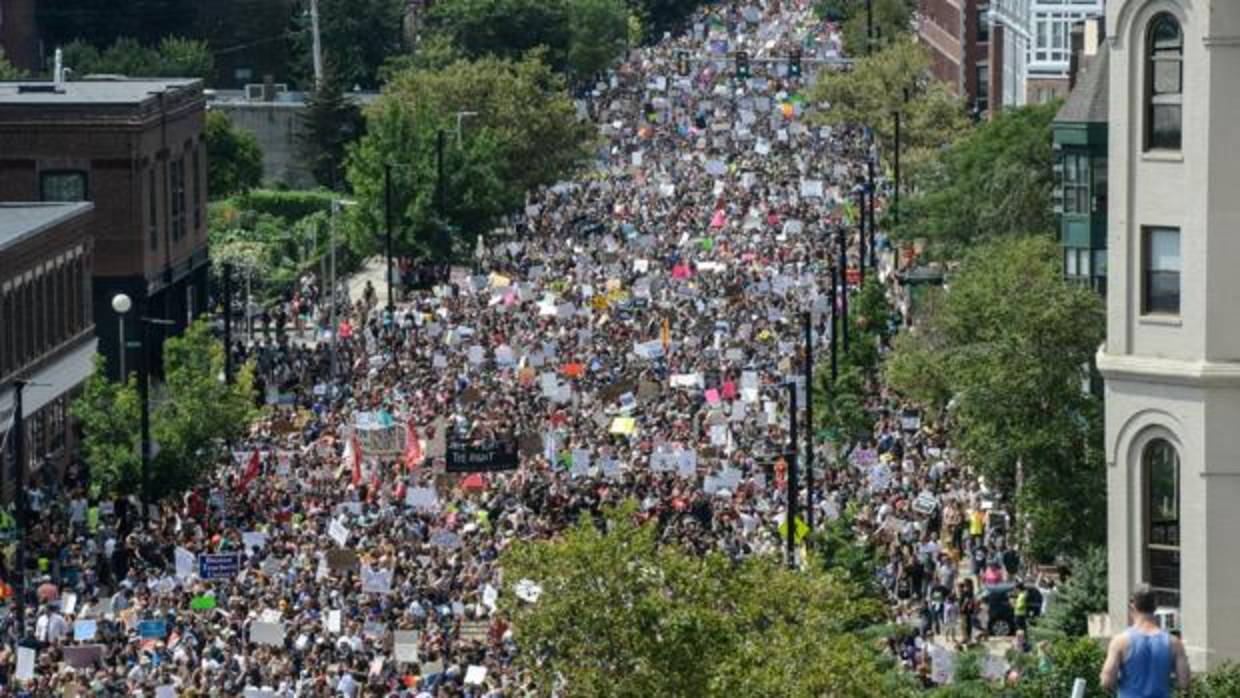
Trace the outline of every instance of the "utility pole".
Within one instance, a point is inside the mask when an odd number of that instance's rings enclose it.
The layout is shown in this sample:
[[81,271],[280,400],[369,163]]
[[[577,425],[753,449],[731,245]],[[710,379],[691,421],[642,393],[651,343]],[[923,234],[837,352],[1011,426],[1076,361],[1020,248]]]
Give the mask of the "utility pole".
[[320,29],[318,7],[318,0],[310,0],[310,9],[312,29],[312,53],[315,83],[316,90],[322,87],[323,76],[323,65],[320,34]]
[[390,317],[394,317],[393,258],[392,249],[392,219],[391,204],[392,192],[391,171],[392,167],[390,163],[384,163],[384,193],[386,240],[386,276],[388,301],[387,306],[387,311]]
[[[140,491],[141,497],[140,520],[149,520],[150,488],[150,462],[152,455],[152,448],[150,432],[150,407],[149,390],[152,348],[151,325],[164,326],[176,325],[174,321],[141,315],[139,319],[142,325],[142,356],[139,377],[139,386],[141,406],[140,419],[141,481]],[[142,305],[143,310],[149,309],[149,299],[144,299]]]
[[866,250],[866,226],[867,194],[866,188],[864,182],[856,188],[857,195],[858,211],[859,239],[859,271],[861,280],[864,282],[866,261],[867,257]]
[[873,15],[873,11],[872,0],[866,0],[866,53],[868,57],[872,52],[872,46],[874,38]]
[[16,585],[15,600],[16,641],[20,642],[25,634],[26,574],[26,560],[28,528],[27,503],[25,476],[25,460],[23,391],[27,384],[25,380],[18,379],[13,381],[14,397],[13,437],[14,441],[14,475],[17,539],[15,566]]
[[233,370],[232,321],[231,305],[232,299],[232,266],[231,262],[224,262],[223,267],[224,305],[223,322],[225,353],[225,382],[231,385],[234,380]]
[[805,472],[807,492],[807,524],[812,532],[814,526],[813,433],[814,429],[813,414],[813,357],[814,349],[813,338],[812,315],[811,311],[803,311],[804,344],[804,360],[803,369],[806,388],[805,423]]
[[[898,109],[894,114],[894,176],[893,207],[892,212],[893,216],[893,220],[898,226],[900,208],[899,204],[901,175],[900,161],[901,141],[901,127],[902,113]],[[907,96],[907,89],[905,93]]]
[[[867,160],[868,180],[866,185],[868,204],[868,226],[869,240],[868,245],[863,244],[862,255],[869,254],[869,265],[877,274],[876,245],[875,207],[876,190],[875,183],[875,164],[874,159],[875,151],[872,144]],[[864,271],[861,278],[864,283]]]
[[831,268],[828,290],[828,300],[830,315],[829,327],[830,361],[830,368],[831,380],[833,385],[838,376],[837,347],[838,334],[837,323],[838,318],[837,305],[837,289],[838,277],[842,276],[839,263],[834,263]]
[[839,249],[841,282],[840,289],[840,305],[842,346],[845,353],[849,352],[849,330],[848,323],[849,319],[848,302],[847,255],[847,243],[845,229],[841,228],[838,234],[838,245]]
[[790,568],[795,568],[795,536],[798,504],[797,489],[797,446],[798,442],[797,425],[797,384],[793,381],[788,382],[790,402],[789,413],[790,445],[786,457],[787,463],[786,484],[787,488],[786,525],[786,547],[787,563]]

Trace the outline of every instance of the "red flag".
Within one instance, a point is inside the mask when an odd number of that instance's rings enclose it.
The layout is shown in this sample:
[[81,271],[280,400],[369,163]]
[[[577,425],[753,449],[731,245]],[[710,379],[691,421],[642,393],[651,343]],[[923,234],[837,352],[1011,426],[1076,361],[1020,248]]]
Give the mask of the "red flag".
[[480,473],[473,473],[462,480],[461,487],[466,490],[474,490],[478,491],[485,490],[487,485],[485,477]]
[[424,456],[417,430],[411,418],[406,423],[406,440],[404,457],[405,465],[408,470],[412,470],[422,463]]
[[352,475],[352,485],[356,487],[360,486],[362,479],[362,473],[361,469],[362,459],[362,455],[360,445],[357,441],[356,434],[350,436],[349,446],[352,453],[352,466],[353,470]]
[[237,491],[243,491],[247,489],[249,485],[258,475],[260,468],[260,454],[256,448],[253,452],[245,470],[236,488]]

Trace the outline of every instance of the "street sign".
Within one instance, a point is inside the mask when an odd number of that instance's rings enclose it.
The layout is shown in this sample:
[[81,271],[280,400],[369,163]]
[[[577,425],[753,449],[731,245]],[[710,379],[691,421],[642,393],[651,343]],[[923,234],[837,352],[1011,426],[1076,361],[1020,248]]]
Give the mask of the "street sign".
[[466,443],[450,443],[446,450],[446,472],[483,472],[515,470],[519,462],[517,441],[512,439],[482,444]]

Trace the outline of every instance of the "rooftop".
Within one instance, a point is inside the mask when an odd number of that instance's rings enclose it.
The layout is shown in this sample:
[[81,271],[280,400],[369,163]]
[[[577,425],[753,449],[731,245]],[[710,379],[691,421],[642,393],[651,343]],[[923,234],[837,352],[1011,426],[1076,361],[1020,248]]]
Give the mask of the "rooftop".
[[1106,123],[1108,119],[1109,80],[1109,52],[1106,42],[1101,42],[1094,56],[1087,58],[1087,64],[1081,68],[1079,79],[1068,98],[1055,117],[1055,122],[1090,123]]
[[51,203],[10,203],[0,202],[0,251],[4,251],[22,241],[93,209],[93,204],[89,202]]
[[68,105],[91,104],[114,105],[139,105],[155,94],[201,85],[201,80],[188,78],[126,79],[109,79],[66,81],[58,87],[50,81],[26,81],[0,82],[0,105]]

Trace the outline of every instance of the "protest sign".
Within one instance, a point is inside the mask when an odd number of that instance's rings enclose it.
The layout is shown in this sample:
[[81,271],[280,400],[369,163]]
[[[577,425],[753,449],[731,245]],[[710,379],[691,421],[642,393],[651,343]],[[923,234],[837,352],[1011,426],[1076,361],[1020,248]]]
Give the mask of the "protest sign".
[[220,553],[218,554],[204,554],[198,557],[199,569],[199,577],[204,580],[230,578],[236,575],[240,568],[240,555],[236,553]]
[[347,527],[342,524],[338,519],[333,519],[330,524],[328,530],[328,535],[338,546],[343,547],[347,544],[350,532]]
[[217,606],[217,602],[215,596],[211,594],[198,595],[191,600],[191,610],[198,611],[214,610]]
[[387,594],[391,594],[391,585],[393,573],[392,569],[372,568],[366,565],[362,565],[362,579],[363,585],[362,590],[364,593]]
[[86,669],[96,666],[103,659],[105,652],[105,646],[101,644],[85,644],[87,645],[63,646],[61,650],[65,663],[76,669]]
[[252,643],[272,646],[277,647],[282,647],[284,643],[285,631],[282,623],[278,622],[264,622],[256,621],[251,624],[250,629],[249,638]]
[[399,663],[418,663],[418,646],[420,635],[418,631],[408,630],[394,631],[393,659]]
[[518,467],[519,462],[517,442],[512,438],[485,443],[452,442],[448,446],[446,456],[446,472],[485,472],[513,470]]
[[138,632],[140,638],[147,639],[163,639],[167,633],[166,621],[159,619],[154,620],[143,620],[138,623]]
[[92,619],[84,619],[82,620],[75,620],[73,628],[73,637],[75,642],[84,642],[92,640],[96,637],[97,629],[97,622]]

